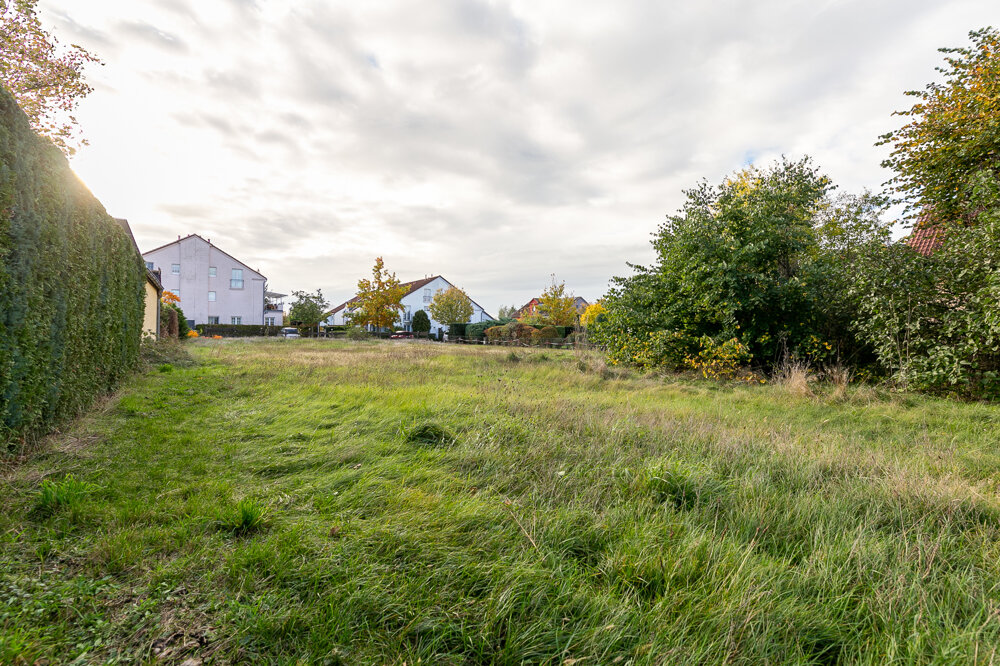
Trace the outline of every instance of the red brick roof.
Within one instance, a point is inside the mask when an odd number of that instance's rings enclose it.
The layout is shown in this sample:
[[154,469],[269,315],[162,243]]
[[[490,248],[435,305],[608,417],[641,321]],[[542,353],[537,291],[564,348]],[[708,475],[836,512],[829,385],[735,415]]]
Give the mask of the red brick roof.
[[915,227],[906,241],[909,246],[924,256],[929,256],[942,245],[944,237],[944,229],[938,225],[928,225]]

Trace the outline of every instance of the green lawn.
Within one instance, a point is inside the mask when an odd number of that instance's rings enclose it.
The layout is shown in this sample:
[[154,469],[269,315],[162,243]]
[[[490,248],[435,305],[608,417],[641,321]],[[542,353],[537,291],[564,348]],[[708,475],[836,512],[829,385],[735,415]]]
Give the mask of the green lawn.
[[157,367],[16,467],[0,468],[0,663],[180,663],[192,657],[207,663],[454,664],[993,663],[1000,640],[1000,409],[858,388],[836,397],[826,388],[804,398],[780,386],[736,386],[629,375],[572,353],[405,343],[298,341],[199,341],[190,346],[196,364]]

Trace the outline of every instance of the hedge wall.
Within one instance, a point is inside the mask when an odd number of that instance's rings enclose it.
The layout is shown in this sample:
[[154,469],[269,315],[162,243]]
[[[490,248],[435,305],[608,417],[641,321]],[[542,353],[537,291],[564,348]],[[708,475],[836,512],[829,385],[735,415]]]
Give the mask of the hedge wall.
[[47,431],[53,424],[86,408],[96,396],[109,392],[137,366],[144,310],[144,267],[127,234],[75,176],[61,152],[47,140],[33,134],[26,117],[5,89],[0,88],[0,443],[10,451],[15,443]]
[[250,325],[216,324],[200,324],[195,326],[195,330],[202,336],[208,336],[219,335],[225,337],[243,337],[276,336],[280,334],[282,326]]

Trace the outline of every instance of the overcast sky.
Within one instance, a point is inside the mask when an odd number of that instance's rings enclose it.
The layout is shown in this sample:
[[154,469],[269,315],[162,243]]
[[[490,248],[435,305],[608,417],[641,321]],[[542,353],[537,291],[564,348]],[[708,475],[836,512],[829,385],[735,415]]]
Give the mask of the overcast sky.
[[890,114],[909,105],[902,92],[933,80],[940,46],[966,45],[968,30],[1000,22],[997,0],[606,1],[554,0],[383,2],[287,0],[41,0],[43,21],[61,41],[80,43],[107,63],[88,72],[95,89],[77,114],[90,144],[71,160],[74,169],[113,215],[129,218],[142,250],[197,232],[266,275],[274,291],[321,289],[334,305],[347,298],[379,254],[402,281],[440,273],[494,313],[500,304],[520,305],[540,292],[553,272],[574,293],[591,301],[605,292],[609,278],[650,260],[649,234],[682,203],[682,192],[704,177],[713,183],[747,163],[810,154],[844,191],[877,188],[888,178],[879,165],[886,151],[872,144],[900,122]]

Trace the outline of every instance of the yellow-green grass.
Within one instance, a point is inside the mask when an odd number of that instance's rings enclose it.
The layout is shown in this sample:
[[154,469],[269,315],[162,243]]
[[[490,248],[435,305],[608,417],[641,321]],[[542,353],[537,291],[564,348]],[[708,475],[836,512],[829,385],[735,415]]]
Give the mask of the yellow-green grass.
[[804,394],[776,386],[733,386],[624,373],[577,354],[401,342],[278,341],[200,341],[189,345],[196,364],[163,364],[135,380],[115,399],[0,476],[0,663],[136,662],[413,664],[992,663],[1000,638],[1000,453],[998,408],[860,388]]

